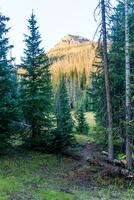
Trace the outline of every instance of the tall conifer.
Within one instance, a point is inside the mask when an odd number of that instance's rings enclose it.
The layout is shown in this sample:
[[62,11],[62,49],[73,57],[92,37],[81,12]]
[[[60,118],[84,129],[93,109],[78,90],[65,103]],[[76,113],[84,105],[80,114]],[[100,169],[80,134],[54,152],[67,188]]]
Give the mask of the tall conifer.
[[17,119],[17,112],[16,105],[17,99],[15,98],[16,96],[16,71],[12,63],[13,59],[9,57],[12,47],[14,47],[9,44],[9,40],[7,36],[9,29],[6,24],[9,20],[9,18],[5,16],[0,13],[0,150],[4,148],[7,145],[10,138],[15,131],[15,122]]
[[89,129],[86,119],[84,112],[84,106],[82,105],[80,105],[76,113],[77,119],[77,129],[78,133],[88,135]]
[[25,39],[24,41],[25,43],[24,56],[22,59],[22,66],[25,71],[25,72],[22,76],[22,94],[23,104],[22,104],[25,117],[26,121],[31,127],[31,135],[30,140],[31,144],[36,145],[44,140],[45,140],[52,127],[52,114],[53,108],[52,101],[53,103],[52,92],[51,75],[49,69],[50,63],[49,65],[49,60],[45,53],[43,48],[41,48],[41,42],[42,42],[41,38],[37,24],[36,18],[33,12],[29,20],[28,21],[28,27],[29,35],[25,35]]
[[56,108],[57,126],[57,130],[55,139],[55,143],[56,147],[61,149],[68,146],[72,144],[73,138],[73,125],[71,113],[71,109],[69,104],[69,100],[66,86],[65,79],[63,75],[61,75],[58,90],[57,88]]

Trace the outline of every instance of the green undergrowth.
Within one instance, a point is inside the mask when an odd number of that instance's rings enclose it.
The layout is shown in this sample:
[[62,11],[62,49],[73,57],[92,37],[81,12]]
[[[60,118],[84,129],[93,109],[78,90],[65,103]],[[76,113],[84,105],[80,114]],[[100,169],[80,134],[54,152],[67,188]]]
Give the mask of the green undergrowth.
[[80,144],[83,144],[87,142],[93,142],[93,139],[88,136],[79,134],[75,134],[76,141]]
[[0,200],[5,200],[9,198],[12,193],[17,192],[17,191],[19,188],[19,184],[16,179],[16,178],[12,176],[6,177],[7,176],[3,177],[5,176],[0,176]]
[[54,190],[50,191],[50,190],[45,191],[40,189],[38,192],[37,190],[37,192],[39,196],[42,200],[75,200],[76,199],[74,195],[63,193],[65,192],[52,191]]
[[[0,159],[0,200],[57,200],[100,200],[98,199],[111,200],[117,199],[122,200],[134,200],[134,187],[132,186],[128,189],[121,184],[123,183],[118,184],[116,181],[111,183],[106,180],[102,180],[99,174],[99,168],[92,166],[90,166],[87,164],[81,167],[79,162],[66,157],[63,157],[59,155],[44,154],[35,152],[27,152],[19,154],[15,156],[6,156]],[[93,185],[92,180],[94,181],[95,185]],[[83,177],[87,177],[85,181]]]

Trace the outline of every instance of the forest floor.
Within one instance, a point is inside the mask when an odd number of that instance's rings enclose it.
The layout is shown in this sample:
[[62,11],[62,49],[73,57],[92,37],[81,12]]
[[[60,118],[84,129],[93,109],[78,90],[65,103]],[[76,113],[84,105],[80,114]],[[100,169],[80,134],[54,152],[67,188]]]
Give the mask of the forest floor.
[[[58,155],[44,154],[36,152],[17,152],[17,154],[11,155],[6,156],[0,159],[0,200],[112,200],[116,199],[121,200],[134,200],[134,187],[131,182],[127,181],[120,177],[110,177],[106,171],[110,169],[109,164],[101,165],[105,163],[100,164],[101,156],[101,151],[94,143],[90,143],[87,137],[77,136],[77,141],[81,144],[79,148],[72,152],[72,155],[75,155],[75,158],[71,157],[64,156]],[[92,163],[86,161],[89,160],[87,159],[97,161]]]

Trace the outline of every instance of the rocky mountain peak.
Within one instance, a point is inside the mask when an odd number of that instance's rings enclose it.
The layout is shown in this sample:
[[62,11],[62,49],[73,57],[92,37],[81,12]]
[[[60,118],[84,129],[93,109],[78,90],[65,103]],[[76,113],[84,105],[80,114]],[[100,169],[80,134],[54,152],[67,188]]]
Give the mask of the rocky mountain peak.
[[86,38],[80,36],[72,35],[67,35],[65,36],[61,39],[59,43],[56,44],[54,48],[56,49],[63,48],[64,48],[70,45],[70,46],[83,44],[86,43],[90,43],[90,40]]

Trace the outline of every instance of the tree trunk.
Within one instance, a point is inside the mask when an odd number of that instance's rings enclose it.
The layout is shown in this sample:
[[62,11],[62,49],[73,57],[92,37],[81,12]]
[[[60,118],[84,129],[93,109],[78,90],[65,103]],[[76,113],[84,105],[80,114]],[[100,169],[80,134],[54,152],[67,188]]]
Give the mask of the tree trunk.
[[32,123],[32,127],[31,125],[32,132],[31,139],[32,145],[35,145],[36,143],[36,139],[37,135],[36,131],[35,120],[33,118]]
[[132,168],[132,155],[131,142],[130,127],[129,123],[131,119],[131,102],[130,85],[130,63],[129,46],[129,33],[128,16],[128,0],[125,0],[125,52],[126,68],[126,156],[128,169],[131,170]]
[[106,11],[105,0],[101,0],[101,6],[102,22],[102,26],[103,42],[103,60],[104,66],[105,80],[106,96],[107,109],[108,125],[108,156],[109,160],[113,160],[113,140],[112,123],[112,108],[111,104],[110,87],[109,81],[108,66],[108,62],[107,45],[107,35],[106,30],[107,32],[106,27]]

